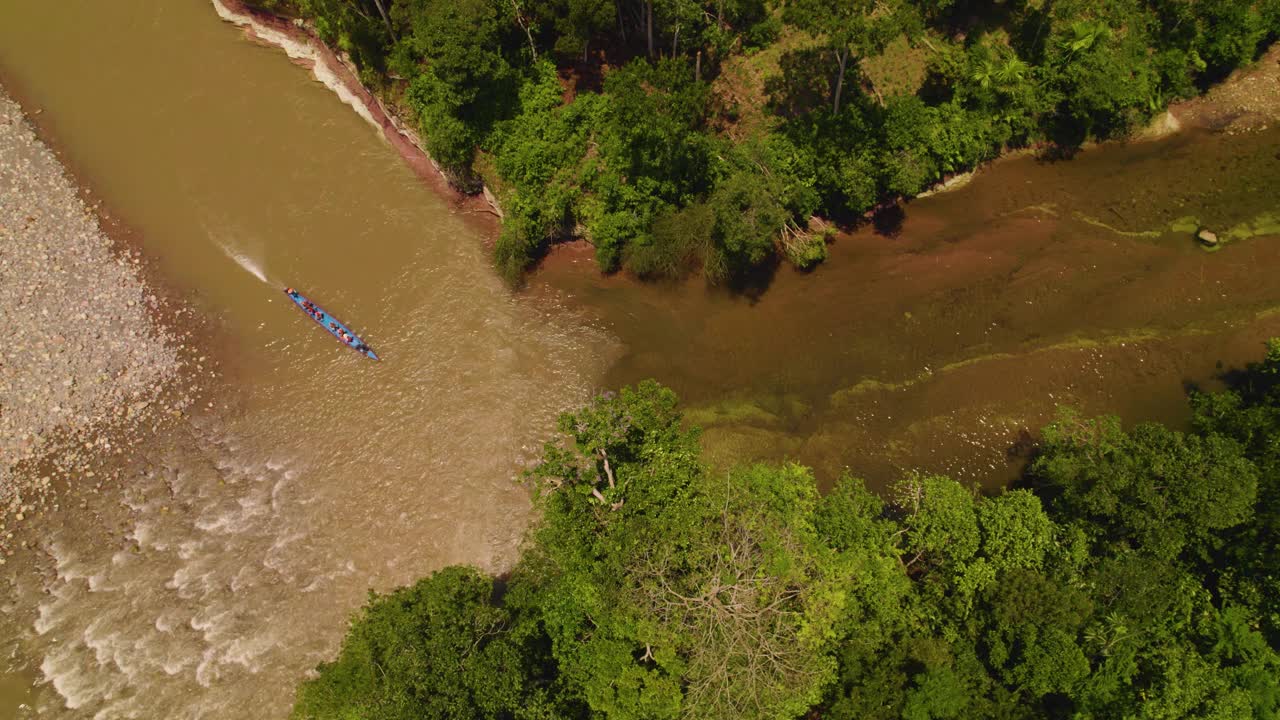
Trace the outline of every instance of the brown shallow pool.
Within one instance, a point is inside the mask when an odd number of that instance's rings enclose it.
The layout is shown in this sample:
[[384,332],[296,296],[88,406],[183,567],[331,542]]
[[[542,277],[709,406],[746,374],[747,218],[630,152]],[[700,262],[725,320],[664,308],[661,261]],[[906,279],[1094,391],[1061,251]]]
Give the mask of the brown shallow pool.
[[[676,388],[687,401],[714,458],[790,458],[815,467],[826,482],[847,468],[880,487],[909,470],[944,472],[993,487],[1016,475],[1027,435],[1051,420],[1059,403],[1138,420],[1185,423],[1184,384],[1212,385],[1220,369],[1259,358],[1263,339],[1280,332],[1280,322],[1269,312],[1280,304],[1280,227],[1279,129],[1241,134],[1190,132],[1159,142],[1105,146],[1056,163],[1025,156],[996,163],[963,188],[905,205],[901,217],[858,229],[833,244],[829,261],[809,274],[780,267],[761,295],[707,287],[700,279],[659,287],[592,273],[588,247],[557,248],[533,282],[537,291],[570,295],[572,304],[594,312],[627,349],[606,377],[610,386],[652,376]],[[1236,241],[1212,254],[1191,240],[1197,222],[1230,233]]]

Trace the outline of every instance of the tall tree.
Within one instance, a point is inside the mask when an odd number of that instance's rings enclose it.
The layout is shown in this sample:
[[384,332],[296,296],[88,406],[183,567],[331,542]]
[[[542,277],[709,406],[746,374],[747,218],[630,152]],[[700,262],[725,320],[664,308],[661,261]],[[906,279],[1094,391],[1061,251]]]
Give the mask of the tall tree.
[[386,8],[384,0],[373,0],[379,13],[383,20],[389,34],[393,40],[396,39],[397,35]]
[[758,467],[712,476],[698,463],[694,436],[680,431],[670,392],[645,384],[616,396],[603,398],[561,422],[574,440],[570,448],[548,448],[547,461],[532,473],[544,491],[544,521],[538,532],[538,550],[530,558],[540,570],[542,612],[561,670],[579,681],[592,709],[609,718],[772,718],[797,716],[819,701],[835,670],[832,652],[853,566],[823,543],[813,524],[818,497],[812,475],[804,467]]
[[504,52],[509,29],[496,4],[490,0],[396,0],[391,14],[410,25],[412,32],[400,40],[402,48],[419,60],[418,75],[411,82],[407,98],[418,114],[420,126],[430,152],[437,161],[458,176],[467,176],[475,149],[487,132],[513,102],[518,76]]
[[369,603],[355,618],[336,660],[320,665],[318,677],[301,685],[293,716],[299,720],[343,720],[356,717],[383,720],[411,720],[428,717],[455,720],[489,720],[554,717],[542,687],[545,660],[535,645],[525,644],[529,634],[516,628],[518,622],[508,611],[495,605],[493,580],[470,568],[452,567],[387,595],[370,594]]
[[1085,421],[1069,413],[1044,430],[1045,452],[1031,469],[1060,514],[1085,522],[1089,532],[1102,547],[1115,546],[1130,548],[1170,561],[1186,554],[1196,558],[1212,550],[1221,542],[1219,532],[1251,520],[1259,482],[1256,468],[1244,456],[1239,443],[1221,436],[1185,435],[1154,424],[1139,425],[1130,433],[1123,432],[1116,417]]
[[862,59],[882,52],[885,46],[900,33],[903,9],[899,0],[785,0],[783,21],[822,40],[833,55],[835,66],[831,89],[832,114],[839,114],[846,75],[851,68],[856,68]]
[[555,32],[554,49],[561,56],[567,58],[579,58],[586,61],[594,39],[598,38],[614,21],[616,9],[612,0],[550,0],[535,5],[540,21]]

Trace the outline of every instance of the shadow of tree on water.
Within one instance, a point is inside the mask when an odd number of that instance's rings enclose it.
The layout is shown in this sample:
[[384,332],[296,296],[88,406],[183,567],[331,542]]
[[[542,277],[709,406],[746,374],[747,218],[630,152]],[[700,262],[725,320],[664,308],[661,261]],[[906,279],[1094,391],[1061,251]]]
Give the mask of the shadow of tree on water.
[[875,232],[883,237],[896,238],[901,233],[906,217],[906,209],[900,201],[876,209],[872,215],[871,222]]

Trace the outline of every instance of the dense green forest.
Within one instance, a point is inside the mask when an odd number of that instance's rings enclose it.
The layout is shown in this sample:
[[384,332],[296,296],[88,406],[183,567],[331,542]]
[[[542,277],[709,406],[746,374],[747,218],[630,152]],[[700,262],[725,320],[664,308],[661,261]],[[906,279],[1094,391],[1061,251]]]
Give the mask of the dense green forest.
[[913,196],[947,174],[963,171],[1009,147],[1044,142],[1068,149],[1089,138],[1121,137],[1180,97],[1190,96],[1252,58],[1280,33],[1280,0],[251,0],[271,11],[310,18],[323,39],[350,54],[363,81],[417,122],[430,152],[459,187],[475,189],[482,180],[497,192],[506,215],[495,258],[506,275],[517,277],[552,240],[578,235],[590,240],[603,270],[624,267],[639,275],[672,275],[698,264],[711,279],[731,278],[780,256],[803,268],[825,258],[828,222],[854,220],[887,199]]
[[338,657],[299,689],[295,718],[387,720],[426,718],[540,720],[579,718],[910,718],[1277,718],[1280,709],[1280,341],[1271,341],[1264,361],[1231,376],[1232,391],[1192,395],[1193,429],[1183,434],[1151,423],[1124,430],[1115,418],[1086,419],[1066,412],[1048,428],[1020,487],[988,495],[943,477],[911,475],[880,497],[848,476],[821,497],[807,468],[791,465],[711,470],[700,461],[696,430],[684,430],[674,394],[652,383],[602,396],[559,422],[565,441],[549,445],[528,479],[536,487],[540,514],[517,568],[500,580],[457,566],[387,595],[373,595],[354,621]]

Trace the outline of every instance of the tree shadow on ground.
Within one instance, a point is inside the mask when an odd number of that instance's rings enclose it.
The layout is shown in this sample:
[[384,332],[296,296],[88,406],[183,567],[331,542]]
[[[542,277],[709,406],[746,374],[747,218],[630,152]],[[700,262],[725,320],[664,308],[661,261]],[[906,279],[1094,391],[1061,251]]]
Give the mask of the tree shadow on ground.
[[762,298],[771,285],[781,264],[781,259],[775,255],[759,265],[731,276],[724,286],[731,294],[746,298],[750,304],[754,305]]
[[1045,146],[1036,151],[1034,155],[1036,162],[1043,164],[1050,164],[1073,159],[1082,149],[1081,144],[1063,143],[1059,143],[1055,142]]
[[902,202],[894,202],[878,207],[871,216],[871,223],[874,230],[877,234],[888,238],[895,238],[900,235],[906,218],[906,211]]
[[[1220,360],[1218,366],[1221,371],[1215,376],[1230,390],[1237,393],[1247,404],[1259,404],[1274,393],[1280,383],[1280,376],[1275,373],[1273,366],[1265,362],[1251,362],[1242,367],[1223,368]],[[1192,384],[1184,383],[1184,387]],[[1192,389],[1199,390],[1198,386]]]
[[[780,74],[766,78],[764,85],[767,100],[766,105],[771,113],[784,118],[800,118],[828,105],[831,91],[829,51],[820,47],[806,47],[784,52],[779,61]],[[858,80],[856,73],[846,78],[846,82],[851,86]]]

